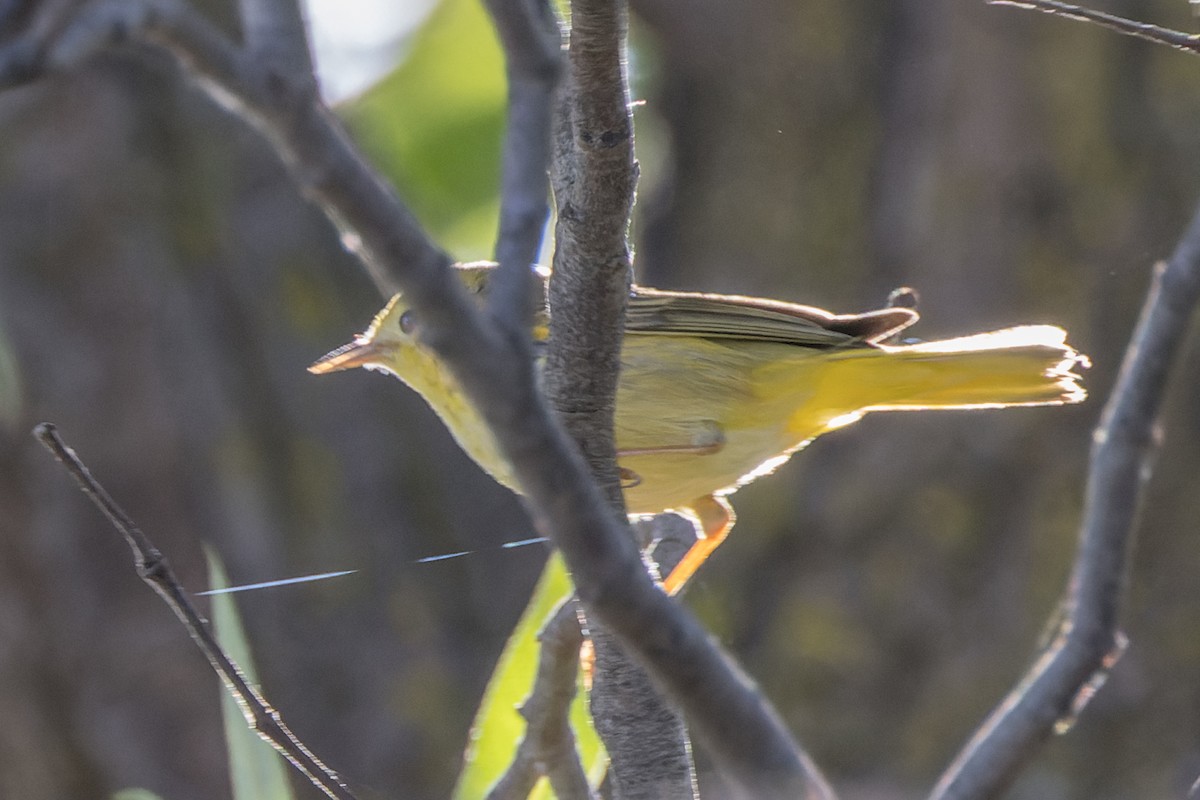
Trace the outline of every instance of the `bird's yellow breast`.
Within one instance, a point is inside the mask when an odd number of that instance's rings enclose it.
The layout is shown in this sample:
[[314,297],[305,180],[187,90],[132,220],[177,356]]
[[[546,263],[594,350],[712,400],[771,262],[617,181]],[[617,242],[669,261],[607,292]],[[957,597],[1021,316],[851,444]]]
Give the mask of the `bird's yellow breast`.
[[[768,343],[730,345],[693,337],[630,335],[625,338],[617,399],[615,433],[620,465],[626,473],[626,499],[630,513],[647,514],[686,506],[700,496],[735,486],[769,459],[789,453],[820,430],[794,431],[787,423],[804,397],[795,388],[804,384],[802,348]],[[455,379],[441,363],[414,346],[389,370],[424,397],[464,450],[491,476],[514,491],[518,489],[515,477],[483,419],[459,389]],[[790,372],[789,391],[783,392],[755,377],[760,366],[785,356],[796,364]]]
[[[617,402],[616,437],[620,464],[627,474],[626,500],[630,513],[655,513],[666,509],[683,508],[700,497],[734,487],[774,465],[824,429],[824,418],[793,426],[796,413],[813,395],[808,386],[812,368],[821,364],[814,351],[776,343],[731,343],[686,336],[652,336],[632,334],[626,337]],[[791,363],[786,386],[762,379],[761,366],[784,359]]]
[[440,361],[416,346],[408,346],[400,352],[393,363],[379,368],[396,376],[421,395],[449,430],[458,444],[476,463],[501,484],[514,491],[519,491],[511,466],[501,453],[499,446],[483,418],[468,399],[451,373]]
[[[629,332],[624,339],[615,415],[616,442],[629,513],[644,514],[691,507],[698,498],[725,493],[770,470],[816,436],[849,423],[872,409],[969,408],[1076,402],[1084,396],[1071,370],[1082,358],[1063,344],[1061,329],[1034,326],[951,340],[899,347],[873,347],[851,342],[845,346],[817,348],[767,341]],[[424,396],[466,452],[498,481],[516,491],[516,480],[489,430],[444,366],[418,348],[410,346],[387,368]]]

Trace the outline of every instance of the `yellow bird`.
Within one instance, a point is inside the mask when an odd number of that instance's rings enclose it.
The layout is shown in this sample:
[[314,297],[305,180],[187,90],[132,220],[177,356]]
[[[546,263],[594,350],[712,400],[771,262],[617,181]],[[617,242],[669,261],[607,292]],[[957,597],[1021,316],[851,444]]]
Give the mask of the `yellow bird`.
[[[1024,326],[947,340],[909,344],[888,343],[919,316],[911,308],[891,307],[861,314],[837,315],[812,307],[750,297],[663,291],[636,286],[629,297],[616,406],[615,435],[628,512],[638,516],[676,510],[699,523],[700,538],[663,583],[667,592],[676,592],[724,539],[735,519],[726,496],[755,478],[770,473],[817,436],[854,422],[869,411],[978,408],[1075,403],[1086,397],[1074,368],[1087,366],[1087,359],[1065,343],[1065,330],[1047,325]],[[517,492],[520,488],[492,435],[447,368],[415,338],[420,317],[396,294],[361,336],[317,361],[308,369],[315,374],[360,367],[392,373],[421,395],[445,423],[461,447],[497,481]],[[482,295],[494,264],[483,262],[455,266],[470,293]],[[544,304],[533,325],[535,345],[546,341],[548,314]]]

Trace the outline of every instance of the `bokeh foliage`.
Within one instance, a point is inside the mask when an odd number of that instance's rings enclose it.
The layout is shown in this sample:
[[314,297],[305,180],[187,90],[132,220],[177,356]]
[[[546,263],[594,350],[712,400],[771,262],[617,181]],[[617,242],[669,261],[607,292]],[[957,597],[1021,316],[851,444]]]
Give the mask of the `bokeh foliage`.
[[395,184],[439,243],[462,261],[489,257],[497,228],[500,148],[506,90],[503,57],[483,5],[469,0],[444,0],[415,35],[400,66],[390,75],[340,110],[371,159]]

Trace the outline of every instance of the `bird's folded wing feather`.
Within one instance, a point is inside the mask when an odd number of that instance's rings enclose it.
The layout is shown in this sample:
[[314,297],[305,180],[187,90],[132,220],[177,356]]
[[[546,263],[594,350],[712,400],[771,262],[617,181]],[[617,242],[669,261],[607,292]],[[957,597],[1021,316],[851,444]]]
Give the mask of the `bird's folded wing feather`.
[[912,324],[917,318],[916,312],[906,308],[888,308],[856,315],[836,315],[818,308],[752,297],[667,291],[635,287],[630,296],[626,318],[626,330],[644,334],[679,335],[773,342],[807,347],[826,348],[878,343]]

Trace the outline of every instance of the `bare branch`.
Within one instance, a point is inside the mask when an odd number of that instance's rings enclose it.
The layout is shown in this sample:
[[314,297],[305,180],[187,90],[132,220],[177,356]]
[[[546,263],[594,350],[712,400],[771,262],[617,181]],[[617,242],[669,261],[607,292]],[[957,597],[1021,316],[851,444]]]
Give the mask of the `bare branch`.
[[313,81],[313,62],[309,43],[306,23],[299,0],[239,0],[243,38],[246,52],[249,56],[258,60],[260,64],[298,81]]
[[1136,21],[1080,6],[1051,0],[987,0],[988,4],[1010,6],[1026,9],[1037,10],[1079,21],[1089,22],[1121,33],[1172,47],[1196,55],[1200,55],[1200,36],[1184,33],[1160,26]]
[[[391,296],[399,287],[395,272],[402,268],[421,277],[423,285],[441,285],[441,292],[454,293],[457,288],[445,268],[451,260],[431,241],[391,188],[381,181],[356,150],[333,115],[321,103],[311,82],[284,77],[238,50],[216,28],[177,0],[104,0],[84,8],[53,44],[48,56],[53,66],[71,66],[100,48],[130,42],[152,47],[170,55],[214,100],[255,127],[270,140],[304,194],[318,203],[341,230],[343,244],[358,255],[383,296]],[[459,310],[468,303],[459,292]]]
[[1070,723],[1106,676],[1124,645],[1118,622],[1132,541],[1143,488],[1151,473],[1151,458],[1158,442],[1156,426],[1167,383],[1200,292],[1200,208],[1167,264],[1159,264],[1138,324],[1125,355],[1118,382],[1095,434],[1078,552],[1065,603],[1065,614],[1057,638],[974,736],[940,780],[932,796],[939,799],[997,797],[1015,777],[1019,768],[1056,727]]
[[[613,430],[624,311],[632,273],[627,233],[637,176],[633,153],[633,130],[623,69],[626,21],[624,3],[608,0],[580,0],[573,3],[569,53],[570,73],[557,112],[553,173],[558,214],[554,268],[550,282],[551,334],[545,382],[551,402],[585,455],[618,518],[625,516],[617,471]],[[609,753],[613,795],[621,800],[693,800],[695,783],[689,741],[681,718],[609,629],[607,619],[582,597],[596,659],[590,702],[595,727]]]
[[572,599],[563,604],[545,625],[539,637],[541,648],[536,678],[530,697],[520,709],[528,724],[527,730],[508,769],[488,795],[486,800],[525,800],[537,779],[544,774],[548,777],[558,800],[587,800],[593,796],[575,748],[575,738],[569,722],[570,705],[575,695],[580,649],[583,639],[578,620],[576,602]]
[[[430,241],[396,195],[371,171],[311,88],[260,68],[187,7],[174,0],[103,0],[87,6],[52,47],[54,64],[69,65],[100,47],[126,42],[153,47],[169,55],[216,100],[269,138],[303,191],[324,209],[385,294],[399,287],[422,315],[422,339],[449,367],[470,400],[482,412],[518,479],[539,532],[551,537],[563,553],[587,610],[645,665],[683,711],[718,766],[743,795],[756,798],[832,796],[813,766],[794,744],[781,721],[748,680],[710,640],[702,627],[652,583],[621,515],[605,503],[584,462],[547,409],[532,364],[516,346],[479,315],[448,268],[449,258]],[[604,483],[608,499],[619,503],[620,492],[609,435],[621,312],[628,280],[628,252],[623,242],[634,176],[628,117],[620,76],[620,13],[614,5],[592,0],[575,9],[577,52],[572,53],[579,113],[573,119],[580,169],[568,176],[580,190],[560,202],[559,241],[578,248],[575,264],[558,275],[558,297],[587,296],[578,314],[559,320],[559,358],[578,365],[582,359],[599,364],[595,372],[556,368],[548,372],[570,376],[576,391],[568,395],[560,384],[550,390],[569,425],[587,417],[596,437],[583,437],[591,462],[606,465]],[[584,96],[596,77],[619,87],[618,95]],[[579,205],[580,197],[607,198],[613,202],[591,208]],[[616,191],[605,183],[614,177],[613,164],[624,168]]]
[[[596,538],[576,539],[584,532],[575,524],[557,531],[556,540],[568,561],[589,621],[616,635],[626,651],[634,654],[682,711],[697,736],[736,791],[750,798],[832,797],[832,793],[771,708],[736,666],[713,644],[699,624],[650,583],[627,528],[616,525],[622,506],[611,435],[622,318],[630,277],[626,232],[637,174],[632,151],[632,129],[623,74],[624,6],[611,0],[581,0],[573,5],[568,89],[555,138],[555,194],[558,207],[555,264],[550,293],[552,333],[546,384],[552,403],[583,450],[614,510],[592,524],[610,530],[605,543]],[[563,497],[557,504],[573,503],[573,498]],[[574,297],[587,297],[586,303],[570,301]]]
[[540,287],[528,268],[536,261],[549,211],[550,127],[556,89],[563,70],[562,36],[556,15],[546,0],[486,0],[506,56],[508,95],[506,132],[503,146],[500,223],[495,255],[501,267],[489,286],[491,315],[498,320],[504,319],[513,330],[524,332],[530,318],[532,298],[540,299]]
[[126,541],[134,555],[137,573],[164,601],[173,611],[241,707],[252,729],[329,797],[338,800],[354,800],[354,796],[336,773],[327,767],[299,741],[285,724],[280,714],[268,704],[258,689],[247,681],[239,666],[224,652],[204,619],[196,609],[163,555],[94,478],[72,449],[66,446],[52,423],[41,423],[35,427],[34,434],[63,465],[76,481],[84,493],[109,520]]
[[587,0],[573,5],[569,52],[570,72],[555,136],[555,193],[558,212],[554,265],[549,292],[551,309],[551,348],[547,358],[547,394],[582,451],[615,510],[623,511],[623,499],[616,467],[612,433],[625,304],[631,281],[630,251],[626,237],[637,178],[623,64],[625,9],[617,0]]
[[[499,233],[495,251],[499,267],[489,286],[489,316],[519,349],[528,349],[533,301],[542,302],[541,283],[528,268],[536,261],[549,211],[550,126],[555,94],[563,69],[562,36],[556,15],[546,0],[485,0],[505,53],[508,91],[507,120],[503,151]],[[489,800],[524,800],[540,777],[546,775],[556,796],[565,800],[586,800],[593,796],[578,756],[568,713],[575,693],[582,634],[574,598],[561,606],[541,632],[538,670],[528,699],[520,710],[528,725],[511,764],[489,794]]]
[[0,51],[0,88],[7,88],[28,82],[42,75],[47,46],[76,13],[81,0],[45,0],[32,6],[28,4],[10,4],[0,22],[7,39]]

